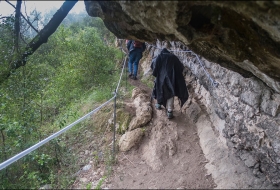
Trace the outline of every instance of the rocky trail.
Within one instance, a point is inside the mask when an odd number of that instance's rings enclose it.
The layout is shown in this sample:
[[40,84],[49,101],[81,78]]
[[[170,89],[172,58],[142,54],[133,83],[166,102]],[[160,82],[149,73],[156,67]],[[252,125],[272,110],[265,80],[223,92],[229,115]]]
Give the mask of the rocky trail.
[[[152,105],[153,109],[153,119],[146,125],[144,136],[139,144],[126,152],[119,152],[117,156],[117,163],[113,167],[113,173],[101,186],[101,188],[107,188],[144,189],[169,188],[167,189],[204,188],[211,189],[216,187],[211,175],[207,174],[205,167],[207,161],[199,144],[199,140],[196,127],[191,123],[189,118],[182,114],[176,97],[175,102],[174,118],[169,120],[166,116],[166,109],[156,110],[153,101]],[[101,167],[97,169],[93,167],[89,167],[92,162],[87,165],[89,169],[84,168],[78,175],[77,179],[71,188],[85,188],[87,183],[92,183],[91,188],[95,188],[103,175],[105,167]],[[139,80],[134,81],[130,79],[129,82],[133,85],[138,88],[149,97],[151,90]],[[128,102],[126,109],[133,109]]]
[[[181,113],[178,101],[175,102],[174,118],[169,120],[166,116],[166,109],[156,110],[153,105],[153,117],[147,128],[146,128],[144,137],[138,147],[135,147],[129,151],[124,153],[120,153],[118,161],[119,164],[115,166],[115,171],[110,180],[111,188],[115,188],[150,189],[164,189],[205,188],[210,189],[215,187],[212,177],[206,173],[204,166],[207,161],[204,156],[199,144],[199,140],[196,129],[189,120]],[[141,88],[145,93],[150,94],[150,89],[146,89],[141,86],[139,81],[131,81],[136,86]]]
[[[189,99],[181,109],[176,97],[175,102],[174,118],[167,120],[166,109],[158,110],[154,107],[155,101],[150,102],[151,89],[141,82],[141,80],[133,80],[129,79],[129,83],[136,87],[132,93],[132,99],[124,100],[125,110],[133,115],[136,121],[138,116],[142,114],[139,108],[149,106],[152,110],[152,119],[142,127],[135,129],[132,120],[128,130],[142,132],[143,134],[139,136],[140,140],[133,142],[128,151],[123,151],[119,150],[116,156],[116,163],[112,165],[112,172],[104,178],[106,171],[106,165],[104,162],[97,165],[90,158],[88,164],[84,164],[81,169],[76,175],[77,177],[71,188],[76,189],[86,188],[91,189],[101,188],[106,189],[193,189],[201,188],[208,189],[237,189],[241,188],[258,189],[277,189],[277,186],[273,186],[264,176],[260,177],[256,177],[253,170],[248,167],[255,161],[248,155],[242,156],[242,160],[234,155],[221,141],[207,113],[205,105],[200,100],[201,98],[192,86],[188,85],[190,95]],[[113,135],[109,133],[108,138]],[[124,138],[123,142],[129,140]],[[140,117],[139,123],[143,118]]]

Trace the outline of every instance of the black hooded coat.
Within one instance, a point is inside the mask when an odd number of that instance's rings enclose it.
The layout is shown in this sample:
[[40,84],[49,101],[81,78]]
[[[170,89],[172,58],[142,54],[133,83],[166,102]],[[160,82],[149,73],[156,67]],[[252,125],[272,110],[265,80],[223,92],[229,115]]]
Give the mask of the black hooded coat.
[[188,92],[184,78],[183,74],[184,66],[176,56],[168,51],[165,47],[157,57],[153,59],[151,66],[153,73],[152,73],[156,78],[152,96],[156,99],[157,99],[157,103],[166,107],[166,104],[167,100],[175,96],[177,96],[180,100],[181,108],[188,99]]

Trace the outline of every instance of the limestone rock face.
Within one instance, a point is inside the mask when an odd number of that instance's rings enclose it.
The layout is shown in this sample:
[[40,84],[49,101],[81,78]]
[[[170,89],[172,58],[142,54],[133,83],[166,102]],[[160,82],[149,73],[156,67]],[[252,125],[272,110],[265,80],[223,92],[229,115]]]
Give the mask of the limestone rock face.
[[149,103],[149,98],[142,92],[140,88],[134,88],[132,92],[132,95],[133,103],[136,109],[136,115],[131,121],[128,127],[128,131],[123,135],[122,136],[120,140],[119,145],[121,151],[127,151],[131,149],[131,148],[139,143],[141,139],[144,134],[144,130],[140,127],[142,127],[150,121],[152,117],[152,109],[150,101]]
[[152,109],[150,103],[146,104],[144,104],[136,109],[137,116],[133,118],[131,122],[130,121],[129,129],[130,131],[137,128],[141,127],[148,123],[150,121],[152,117]]
[[[128,128],[131,118],[131,117],[130,113],[127,112],[122,109],[117,109],[116,112],[116,131],[120,134],[124,134]],[[114,114],[113,109],[108,115],[110,115],[110,117],[105,124],[106,119],[100,124],[104,124],[102,125],[98,125],[101,127],[105,125],[106,127],[106,125],[113,129],[114,125]],[[106,115],[107,114],[103,112],[102,115]],[[100,116],[99,117],[100,119]]]
[[152,109],[151,104],[149,100],[149,97],[142,92],[141,91],[139,88],[135,88],[132,93],[133,102],[135,107],[136,107],[136,116],[134,117],[130,123],[128,128],[130,131],[137,128],[144,126],[146,124],[151,120],[152,116]]
[[201,109],[197,103],[193,101],[190,106],[186,109],[186,115],[191,119],[192,119],[193,122],[196,123],[198,118],[199,118],[201,110]]
[[136,39],[152,43],[157,39],[171,41],[179,41],[198,54],[213,62],[220,64],[221,66],[239,73],[245,77],[250,77],[254,75],[276,91],[280,92],[280,19],[280,5],[279,1],[239,1],[233,2],[223,1],[85,1],[86,9],[90,16],[102,18],[107,28],[119,38]]
[[127,151],[131,149],[131,148],[139,143],[144,134],[143,130],[140,128],[136,129],[135,130],[126,132],[120,139],[119,143],[119,147],[120,151]]
[[117,114],[116,123],[117,121],[116,126],[116,131],[121,134],[126,133],[124,132],[128,129],[129,123],[131,119],[130,114],[126,112],[125,112],[122,110],[117,110],[116,116]]
[[[258,78],[253,76],[249,78],[245,78],[238,73],[226,69],[217,64],[202,57],[198,60],[194,54],[182,52],[185,47],[176,42],[170,42],[170,48],[185,66],[187,70],[185,79],[190,95],[189,99],[183,108],[190,119],[196,122],[202,111],[207,112],[211,120],[214,131],[218,139],[241,159],[247,167],[252,169],[254,175],[260,178],[265,176],[274,184],[280,184],[280,94],[274,91]],[[155,49],[151,49],[153,57],[160,53]],[[220,84],[214,87],[210,79]],[[157,42],[157,47],[161,47],[164,42]]]

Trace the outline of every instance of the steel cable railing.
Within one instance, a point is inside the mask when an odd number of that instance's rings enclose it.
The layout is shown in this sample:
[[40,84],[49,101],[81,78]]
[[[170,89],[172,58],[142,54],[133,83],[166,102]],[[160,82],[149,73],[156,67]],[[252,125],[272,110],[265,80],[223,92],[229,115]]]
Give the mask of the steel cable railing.
[[[184,50],[180,51],[176,50],[169,50],[167,51],[174,52],[183,52],[190,53],[195,56],[203,70],[206,75],[210,81],[212,86],[214,87],[218,87],[219,83],[214,80],[207,71],[204,67],[204,66],[198,56],[198,55],[193,52],[194,51],[188,50]],[[145,42],[147,45],[153,47],[157,49],[161,49],[162,51],[162,48],[159,48],[146,42]]]
[[[55,138],[61,134],[68,130],[85,119],[98,111],[113,100],[114,100],[114,109],[116,109],[116,102],[117,94],[120,84],[125,66],[127,57],[125,57],[125,60],[124,60],[122,69],[118,83],[114,93],[114,96],[112,97],[107,101],[95,109],[85,115],[69,125],[57,132],[27,149],[21,152],[7,160],[0,164],[0,170],[4,169],[5,168],[11,164],[35,150],[37,149],[51,140]],[[113,153],[114,155],[115,147],[115,143],[116,117],[116,110],[114,110],[114,136]]]
[[[114,94],[114,96],[100,106],[90,112],[77,120],[59,131],[55,133],[43,140],[29,148],[23,151],[9,159],[0,164],[0,170],[1,170],[5,168],[31,152],[37,149],[48,142],[71,128],[77,124],[84,120],[91,115],[97,112],[98,111],[114,99],[114,130],[113,151],[113,155],[115,151],[115,141],[116,121],[116,102],[117,94],[123,74],[126,63],[127,56],[126,55],[124,62],[123,60],[123,65],[119,80],[116,88]],[[212,86],[217,87],[218,87],[219,84],[214,80],[206,70],[200,60],[196,54],[189,50],[177,51],[179,50],[170,50],[168,51],[175,52],[183,52],[192,53],[193,56],[194,54],[196,58],[203,69],[208,78],[211,82]],[[160,49],[162,49],[147,43],[145,43],[149,46],[156,47],[154,48]],[[124,53],[125,53],[122,48],[121,48]]]

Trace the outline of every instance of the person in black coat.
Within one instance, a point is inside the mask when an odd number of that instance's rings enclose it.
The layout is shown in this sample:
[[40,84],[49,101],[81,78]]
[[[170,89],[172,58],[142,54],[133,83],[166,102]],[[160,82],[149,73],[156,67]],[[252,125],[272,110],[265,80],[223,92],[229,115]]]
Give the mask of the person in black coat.
[[157,100],[156,108],[161,109],[162,104],[167,110],[167,115],[169,119],[173,118],[174,100],[174,96],[178,97],[180,101],[180,106],[182,107],[189,97],[188,92],[184,78],[183,74],[184,66],[176,56],[168,51],[165,47],[158,56],[154,58],[151,65],[151,69],[153,70],[152,75],[156,78],[152,96]]

